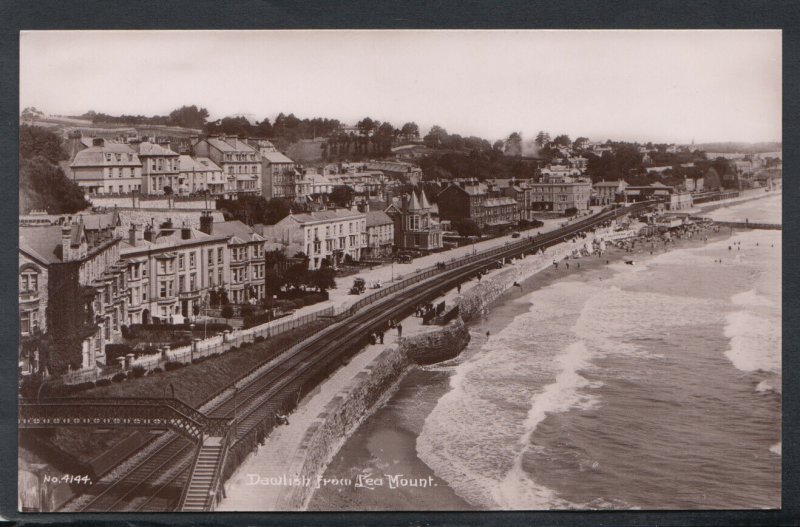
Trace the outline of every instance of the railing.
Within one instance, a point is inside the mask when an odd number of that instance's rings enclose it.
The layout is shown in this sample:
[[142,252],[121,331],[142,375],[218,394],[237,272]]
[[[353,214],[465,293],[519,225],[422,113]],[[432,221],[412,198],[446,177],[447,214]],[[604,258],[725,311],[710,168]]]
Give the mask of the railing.
[[55,426],[97,426],[146,428],[159,427],[169,428],[196,440],[204,434],[221,436],[225,434],[230,425],[230,419],[209,417],[178,399],[174,398],[54,398],[42,399],[22,398],[19,402],[19,413],[18,424],[20,428],[45,428]]
[[236,429],[236,425],[229,427],[221,441],[220,454],[216,464],[214,468],[212,481],[209,488],[211,495],[211,501],[207,503],[205,510],[209,510],[213,511],[221,498],[223,487],[222,475],[230,448],[231,439]]

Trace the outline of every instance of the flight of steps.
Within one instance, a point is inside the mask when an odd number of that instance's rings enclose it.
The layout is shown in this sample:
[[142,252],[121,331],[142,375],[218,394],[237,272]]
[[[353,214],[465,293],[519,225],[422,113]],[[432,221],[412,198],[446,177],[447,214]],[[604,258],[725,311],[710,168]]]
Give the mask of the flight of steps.
[[181,505],[181,512],[198,512],[211,510],[212,504],[210,498],[211,486],[216,466],[222,453],[222,437],[209,437],[204,439],[188,483],[188,489],[184,501]]

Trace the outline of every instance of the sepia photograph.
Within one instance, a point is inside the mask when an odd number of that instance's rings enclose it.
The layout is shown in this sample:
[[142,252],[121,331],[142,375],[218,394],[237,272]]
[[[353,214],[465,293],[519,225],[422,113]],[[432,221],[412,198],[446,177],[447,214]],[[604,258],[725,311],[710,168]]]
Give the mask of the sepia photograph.
[[18,511],[54,513],[472,511],[779,510],[782,503],[782,31],[772,30],[25,30],[19,32],[18,415]]

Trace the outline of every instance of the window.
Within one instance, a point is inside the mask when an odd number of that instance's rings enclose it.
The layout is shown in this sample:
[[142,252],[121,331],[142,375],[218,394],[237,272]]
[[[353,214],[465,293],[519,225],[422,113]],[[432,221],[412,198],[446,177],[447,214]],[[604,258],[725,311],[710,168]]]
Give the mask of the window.
[[195,273],[191,273],[189,279],[189,291],[195,291],[198,289],[197,286],[197,274]]
[[196,268],[196,254],[195,252],[191,252],[190,254],[189,252],[189,268],[192,269]]
[[223,285],[224,282],[223,277],[223,269],[221,268],[219,269],[218,270],[218,279],[217,284],[219,285]]
[[32,310],[30,311],[24,311],[20,313],[20,331],[22,335],[27,335],[31,333],[38,324],[38,310]]
[[214,254],[213,249],[209,249],[208,252],[207,257],[208,255],[208,266],[213,266],[214,264],[214,260],[213,258]]
[[213,286],[215,285],[214,280],[214,271],[211,269],[209,269],[208,272],[208,286]]
[[217,262],[218,264],[222,264],[223,262],[223,248],[221,247],[220,246],[217,250]]
[[172,297],[174,289],[174,280],[161,280],[159,283],[159,298],[165,298]]
[[20,292],[38,292],[38,273],[30,271],[25,271],[20,276]]

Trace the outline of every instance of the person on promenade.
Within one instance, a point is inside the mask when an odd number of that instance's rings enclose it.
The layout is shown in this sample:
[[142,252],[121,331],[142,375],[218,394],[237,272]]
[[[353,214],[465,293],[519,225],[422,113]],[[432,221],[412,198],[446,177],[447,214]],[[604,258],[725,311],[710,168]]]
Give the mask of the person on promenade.
[[401,338],[402,336],[402,324],[398,323],[396,327],[397,327],[398,334],[398,338]]
[[378,334],[380,344],[383,344],[384,342],[384,333],[383,331],[379,331]]

